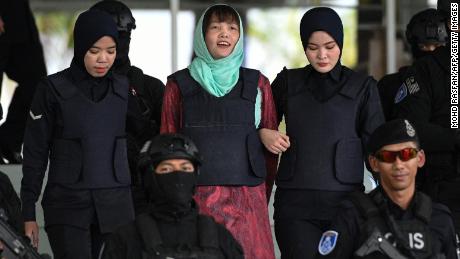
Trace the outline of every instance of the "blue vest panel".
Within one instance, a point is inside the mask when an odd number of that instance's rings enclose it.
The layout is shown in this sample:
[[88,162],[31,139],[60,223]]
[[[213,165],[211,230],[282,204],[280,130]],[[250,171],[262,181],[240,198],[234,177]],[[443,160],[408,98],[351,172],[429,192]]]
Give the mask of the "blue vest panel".
[[179,85],[183,100],[183,124],[182,133],[189,136],[196,144],[203,158],[203,162],[198,179],[198,185],[245,185],[254,186],[262,183],[266,175],[266,169],[262,143],[259,138],[255,125],[255,103],[260,73],[259,71],[242,68],[240,72],[240,78],[235,87],[227,94],[221,97],[215,97],[207,92],[191,77],[188,69],[181,70],[171,76]]
[[61,184],[71,188],[109,188],[130,185],[130,179],[127,158],[125,131],[125,126],[127,106],[128,84],[127,79],[113,74],[113,81],[105,97],[99,102],[94,102],[87,98],[70,80],[58,73],[50,78],[54,88],[58,94],[58,110],[62,113],[63,123],[63,128],[54,136],[50,151],[50,161],[48,181]]
[[365,82],[367,77],[352,71],[344,67],[342,73],[349,77],[345,82],[340,91],[324,103],[316,100],[307,87],[307,72],[306,68],[287,70],[288,92],[286,119],[286,130],[292,146],[282,155],[277,176],[277,186],[284,188],[311,189],[316,190],[347,191],[355,189],[362,183],[364,170],[364,154],[362,148],[362,143],[356,127],[366,86]]

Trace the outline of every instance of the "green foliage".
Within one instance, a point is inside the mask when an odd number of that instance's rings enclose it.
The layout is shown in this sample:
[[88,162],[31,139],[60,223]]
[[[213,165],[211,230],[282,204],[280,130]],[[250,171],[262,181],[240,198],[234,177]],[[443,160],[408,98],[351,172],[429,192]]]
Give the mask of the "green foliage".
[[72,36],[73,28],[76,18],[76,13],[72,12],[48,12],[46,13],[36,13],[35,15],[37,26],[39,30],[42,34],[55,35],[61,35],[68,39],[67,44],[68,48],[73,48],[73,38]]

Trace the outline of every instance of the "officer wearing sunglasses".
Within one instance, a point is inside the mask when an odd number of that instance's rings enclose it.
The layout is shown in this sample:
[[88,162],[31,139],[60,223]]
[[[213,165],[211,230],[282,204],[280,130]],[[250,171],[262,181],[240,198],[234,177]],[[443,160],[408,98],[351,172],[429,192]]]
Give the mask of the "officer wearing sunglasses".
[[416,132],[410,121],[403,119],[397,119],[386,123],[375,130],[371,136],[368,144],[369,164],[379,177],[380,186],[368,194],[357,192],[351,194],[348,200],[342,203],[337,216],[333,222],[330,230],[324,232],[318,247],[318,258],[444,258],[451,259],[457,258],[454,228],[450,212],[446,206],[433,202],[427,195],[415,190],[415,179],[417,172],[425,163],[425,153],[420,147]]

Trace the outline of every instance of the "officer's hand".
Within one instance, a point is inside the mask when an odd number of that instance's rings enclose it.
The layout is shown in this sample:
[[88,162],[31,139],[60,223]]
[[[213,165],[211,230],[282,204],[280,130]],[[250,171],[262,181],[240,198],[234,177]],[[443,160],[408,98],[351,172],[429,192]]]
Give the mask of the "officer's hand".
[[35,222],[37,221],[27,221],[23,224],[25,224],[25,235],[31,240],[32,244],[33,247],[38,248],[39,238],[39,231],[38,224]]
[[3,20],[1,16],[0,17],[0,35],[4,33],[5,31],[5,25]]
[[276,130],[273,130],[263,128],[259,130],[259,135],[262,142],[267,149],[271,152],[275,154],[279,154],[287,150],[290,146],[289,138],[287,135],[283,134]]

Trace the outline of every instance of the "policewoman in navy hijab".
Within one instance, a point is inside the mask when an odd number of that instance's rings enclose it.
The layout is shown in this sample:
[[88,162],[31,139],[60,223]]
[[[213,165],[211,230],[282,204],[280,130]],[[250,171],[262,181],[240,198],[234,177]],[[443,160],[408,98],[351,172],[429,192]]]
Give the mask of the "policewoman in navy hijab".
[[190,137],[200,150],[204,160],[198,179],[197,189],[194,197],[202,214],[212,216],[218,223],[223,224],[243,247],[245,258],[255,258],[274,259],[274,249],[268,215],[267,196],[271,191],[270,179],[274,179],[277,161],[275,155],[265,150],[259,138],[257,129],[262,127],[276,130],[276,115],[269,82],[267,78],[257,70],[242,67],[244,56],[243,44],[244,40],[242,21],[237,11],[228,5],[218,4],[206,9],[197,24],[194,36],[194,50],[195,56],[188,68],[178,71],[168,77],[163,100],[161,133],[182,133]]
[[261,129],[260,133],[263,144],[273,153],[282,154],[276,178],[277,187],[274,206],[275,234],[283,258],[313,258],[317,250],[318,241],[336,213],[339,203],[352,191],[363,188],[364,160],[364,148],[373,130],[384,122],[384,118],[375,81],[372,77],[356,72],[341,64],[340,59],[343,49],[343,27],[341,19],[333,9],[326,7],[317,7],[307,11],[302,18],[300,25],[300,36],[305,53],[310,64],[303,68],[289,69],[284,68],[272,83],[272,90],[278,117],[278,123],[285,117],[287,135],[268,129]]
[[115,59],[118,36],[117,26],[110,15],[104,12],[91,10],[81,13],[77,18],[74,29],[74,56],[70,67],[44,79],[39,83],[31,108],[27,124],[24,145],[23,176],[21,190],[26,235],[31,239],[34,246],[38,247],[38,229],[35,213],[35,204],[39,198],[46,169],[49,161],[48,179],[44,193],[42,203],[46,231],[55,258],[96,258],[105,235],[115,230],[118,226],[126,224],[134,218],[126,151],[125,128],[128,88],[127,78],[113,73],[111,69]]

